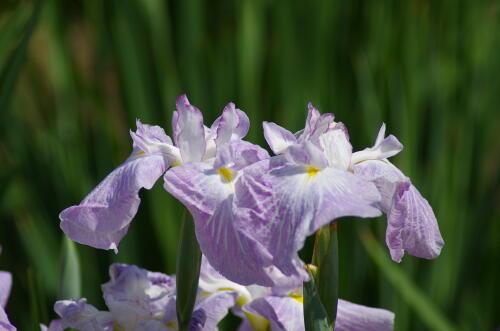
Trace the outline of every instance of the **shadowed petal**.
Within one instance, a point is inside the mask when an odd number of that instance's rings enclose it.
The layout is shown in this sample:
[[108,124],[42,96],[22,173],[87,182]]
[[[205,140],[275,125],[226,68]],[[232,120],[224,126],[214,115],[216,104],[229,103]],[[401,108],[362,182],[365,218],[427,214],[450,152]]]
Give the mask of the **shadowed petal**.
[[10,322],[3,308],[1,306],[0,308],[0,330],[5,331],[13,331],[17,330]]
[[237,294],[236,292],[226,291],[220,291],[222,292],[213,293],[205,296],[197,302],[192,315],[189,326],[189,331],[214,331],[218,330],[217,325],[227,314],[229,309],[236,304]]
[[268,144],[273,152],[277,155],[282,153],[290,146],[297,143],[297,139],[291,132],[276,124],[271,122],[263,122],[264,136]]
[[335,331],[391,331],[394,327],[394,313],[384,309],[367,307],[339,299],[338,302],[336,323],[335,324]]
[[9,297],[12,284],[12,277],[11,273],[3,271],[0,271],[0,307],[5,308],[7,301]]
[[61,318],[61,323],[64,328],[73,328],[82,331],[95,331],[99,330],[106,331],[112,331],[114,327],[113,324],[113,318],[109,312],[99,311],[93,306],[86,303],[86,299],[81,299],[77,300],[65,300],[57,301],[54,306],[54,310]]

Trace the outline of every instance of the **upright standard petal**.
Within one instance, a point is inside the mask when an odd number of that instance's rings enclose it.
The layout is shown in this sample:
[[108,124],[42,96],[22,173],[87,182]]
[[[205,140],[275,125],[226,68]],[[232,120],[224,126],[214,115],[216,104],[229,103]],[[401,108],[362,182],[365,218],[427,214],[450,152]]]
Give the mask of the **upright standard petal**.
[[404,174],[387,160],[381,161],[365,161],[357,164],[353,168],[356,175],[372,182],[376,185],[382,197],[380,208],[388,215],[388,223],[386,233],[386,242],[390,250],[392,259],[397,262],[401,261],[405,250],[412,255],[423,258],[431,259],[438,256],[444,244],[433,210],[427,201],[421,195]]
[[231,102],[225,107],[217,125],[215,142],[219,147],[231,141],[239,140],[246,136],[248,132],[249,128],[249,120],[247,115],[241,110],[236,108],[234,103]]
[[346,216],[369,217],[375,217],[380,215],[380,211],[375,207],[380,197],[375,185],[359,178],[349,172],[333,168],[313,169],[304,166],[287,164],[279,168],[271,170],[268,175],[262,177],[261,182],[267,182],[272,188],[273,200],[276,204],[274,209],[275,214],[270,216],[272,239],[269,250],[273,257],[273,264],[280,268],[283,273],[290,275],[298,272],[297,265],[293,263],[298,251],[302,247],[307,236],[313,233],[322,226],[337,218]]
[[339,299],[338,301],[337,314],[335,325],[335,331],[391,331],[394,327],[394,313],[380,308],[373,308],[351,303],[347,301]]
[[156,181],[166,170],[168,165],[162,155],[141,154],[141,155],[131,157],[107,176],[79,205],[69,207],[61,212],[59,216],[61,229],[74,241],[101,249],[112,249],[116,251],[120,241],[127,233],[129,225],[137,211],[140,201],[138,192],[142,188],[151,189]]
[[271,122],[263,122],[264,136],[268,144],[273,152],[277,155],[283,153],[288,147],[297,143],[297,139],[291,132],[276,124]]
[[399,153],[403,148],[403,146],[395,136],[391,135],[384,138],[385,134],[386,127],[384,122],[381,127],[377,136],[374,146],[354,153],[351,161],[353,165],[367,160],[381,160],[386,159],[395,155]]
[[201,161],[204,157],[206,148],[205,131],[203,123],[203,117],[201,111],[189,103],[186,95],[181,95],[176,102],[177,112],[174,116],[174,139],[176,144],[179,148],[182,159],[182,162],[194,162]]
[[0,307],[5,308],[7,301],[9,297],[12,284],[12,277],[11,273],[3,271],[0,271]]

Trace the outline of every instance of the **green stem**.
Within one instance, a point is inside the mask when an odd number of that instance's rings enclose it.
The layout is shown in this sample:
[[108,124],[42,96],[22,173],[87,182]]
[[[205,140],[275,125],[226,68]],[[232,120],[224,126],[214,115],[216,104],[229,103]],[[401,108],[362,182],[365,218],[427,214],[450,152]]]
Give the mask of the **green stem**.
[[185,211],[182,221],[179,245],[177,256],[177,268],[176,276],[177,298],[176,302],[177,308],[177,317],[180,331],[187,331],[196,299],[201,262],[201,252],[196,238],[194,222],[188,211]]

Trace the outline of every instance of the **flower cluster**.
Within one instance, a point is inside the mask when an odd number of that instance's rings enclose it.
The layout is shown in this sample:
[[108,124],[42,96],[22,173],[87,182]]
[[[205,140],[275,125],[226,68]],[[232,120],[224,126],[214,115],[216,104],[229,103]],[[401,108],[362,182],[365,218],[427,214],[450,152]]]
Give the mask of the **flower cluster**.
[[[130,132],[133,143],[132,153],[77,205],[69,207],[60,213],[61,229],[74,241],[97,248],[117,251],[140,205],[139,190],[150,189],[162,176],[165,190],[181,202],[192,215],[197,240],[203,256],[197,296],[189,324],[189,330],[217,330],[217,324],[230,310],[244,319],[239,330],[304,330],[302,284],[310,279],[298,254],[307,237],[329,223],[345,216],[368,218],[387,214],[386,242],[393,260],[400,263],[405,251],[417,257],[430,259],[438,256],[444,243],[431,207],[405,175],[387,159],[402,151],[403,146],[394,135],[385,136],[385,123],[381,128],[372,147],[354,153],[345,124],[336,122],[332,113],[322,114],[310,103],[304,129],[293,133],[274,123],[263,122],[264,136],[274,156],[261,147],[243,140],[249,129],[249,118],[231,102],[210,127],[204,125],[202,113],[183,95],[178,98],[172,120],[172,138],[160,127],[137,122],[137,131]],[[54,309],[61,318],[51,323],[47,330],[55,331],[70,328],[82,330],[178,330],[175,277],[147,271],[135,266],[115,264],[110,267],[110,281],[102,286],[107,311],[100,311],[82,299],[57,301]],[[389,311],[357,305],[338,299],[335,330],[392,330],[394,315]],[[5,275],[0,272],[0,306],[4,306],[10,282],[2,279]],[[0,312],[0,326],[11,327],[2,308]]]
[[[46,331],[57,331],[69,328],[86,331],[99,330],[146,330],[159,331],[178,330],[175,307],[176,294],[174,277],[141,269],[135,266],[119,264],[113,264],[110,268],[110,281],[102,286],[105,302],[110,311],[100,311],[83,299],[57,301],[54,309],[61,318],[52,322]],[[303,311],[302,280],[295,278],[288,278],[276,270],[272,274],[278,285],[271,288],[259,286],[243,286],[225,278],[212,268],[207,260],[203,259],[195,307],[189,326],[189,331],[202,330],[217,330],[217,323],[232,309],[235,314],[243,318],[239,331],[267,331],[271,325],[272,330],[280,330],[295,331],[304,330]],[[335,330],[393,330],[394,314],[386,310],[366,307],[340,300]]]

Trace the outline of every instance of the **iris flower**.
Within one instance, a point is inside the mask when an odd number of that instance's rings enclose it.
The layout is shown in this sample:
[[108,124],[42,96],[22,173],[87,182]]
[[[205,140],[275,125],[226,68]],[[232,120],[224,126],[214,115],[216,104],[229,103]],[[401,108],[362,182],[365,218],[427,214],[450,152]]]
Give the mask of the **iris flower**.
[[8,272],[0,271],[0,329],[7,331],[15,331],[16,329],[10,322],[6,313],[4,309],[7,303],[9,297],[12,284],[12,275]]
[[270,243],[269,250],[273,257],[273,264],[287,275],[298,273],[303,269],[301,265],[297,265],[297,252],[303,245],[306,237],[333,220],[343,216],[374,217],[381,215],[378,205],[381,197],[375,184],[354,174],[350,166],[352,150],[347,131],[342,123],[335,123],[333,113],[322,114],[309,103],[309,110],[304,129],[294,134],[274,123],[264,122],[264,135],[269,145],[275,154],[279,155],[269,162],[265,175],[259,174],[255,179],[260,185],[268,187],[272,195],[270,203],[275,205],[267,209],[274,211],[267,215],[271,224],[270,229],[273,239]]
[[116,251],[120,240],[126,235],[128,228],[138,209],[140,203],[139,192],[141,188],[151,189],[154,184],[170,167],[193,162],[213,162],[217,149],[231,141],[238,141],[248,133],[249,121],[245,113],[238,109],[231,103],[225,107],[223,113],[213,124],[210,128],[204,126],[202,113],[194,106],[190,104],[186,96],[182,94],[176,102],[176,110],[173,115],[173,140],[167,135],[161,127],[142,124],[138,119],[136,132],[130,132],[133,142],[133,150],[130,156],[119,166],[115,169],[94,189],[89,193],[79,205],[69,207],[60,213],[61,229],[74,241],[101,249],[112,249]]
[[277,266],[286,274],[293,274],[297,270],[295,265],[297,251],[302,247],[306,237],[334,219],[345,216],[370,217],[378,217],[383,212],[388,215],[388,223],[386,239],[393,260],[400,262],[405,250],[418,257],[433,258],[439,255],[443,243],[432,208],[402,172],[386,159],[398,153],[404,148],[395,136],[390,135],[384,139],[386,125],[382,125],[374,146],[358,152],[353,153],[346,128],[342,123],[335,122],[333,114],[321,114],[309,103],[309,111],[304,129],[294,134],[274,123],[264,123],[264,132],[266,140],[275,154],[279,155],[283,163],[276,166],[269,166],[266,175],[260,175],[260,184],[268,186],[273,193],[272,201],[276,204],[275,213],[269,216],[273,225],[272,232],[275,239],[269,249],[273,257],[273,264]]
[[[209,265],[207,260],[203,259],[201,268],[199,288],[206,295],[223,292],[237,293],[238,298],[232,311],[244,319],[238,331],[262,331],[269,330],[269,325],[273,330],[288,331],[304,331],[302,280],[296,277],[287,277],[274,268],[271,274],[277,286],[271,288],[254,285],[250,286],[245,286],[232,282],[225,278]],[[335,331],[388,331],[393,329],[394,321],[394,314],[386,310],[358,305],[339,299],[338,304],[338,309],[335,327]]]
[[[175,277],[145,270],[132,265],[114,264],[110,267],[110,281],[102,285],[105,303],[110,311],[100,311],[93,306],[87,303],[86,299],[70,300],[63,300],[56,302],[54,309],[61,318],[52,323],[53,327],[47,330],[54,331],[72,328],[83,331],[106,330],[134,331],[145,330],[159,331],[178,330],[175,302],[176,298]],[[197,300],[189,327],[189,331],[202,330],[217,330],[217,324],[227,313],[229,308],[235,304],[236,294],[229,292],[220,292],[201,296]]]

